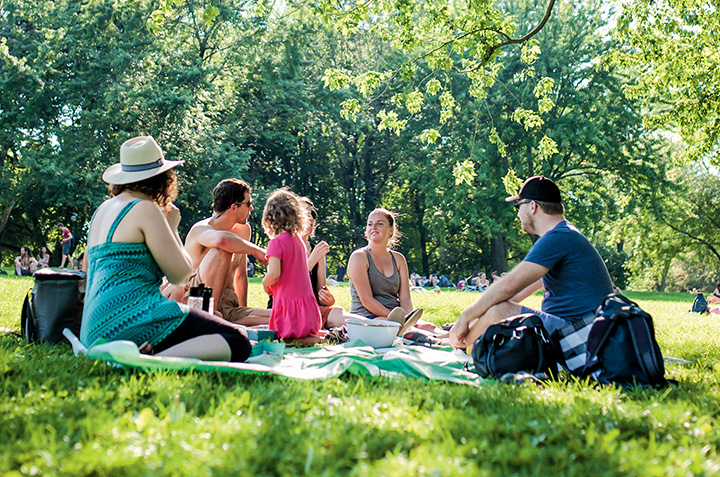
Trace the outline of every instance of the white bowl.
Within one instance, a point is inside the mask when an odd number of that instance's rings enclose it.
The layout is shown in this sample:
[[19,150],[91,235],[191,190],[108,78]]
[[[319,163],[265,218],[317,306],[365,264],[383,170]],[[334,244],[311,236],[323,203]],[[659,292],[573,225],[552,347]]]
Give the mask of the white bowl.
[[359,340],[374,348],[391,347],[400,328],[400,323],[385,320],[375,319],[367,319],[349,318],[345,321],[350,341]]

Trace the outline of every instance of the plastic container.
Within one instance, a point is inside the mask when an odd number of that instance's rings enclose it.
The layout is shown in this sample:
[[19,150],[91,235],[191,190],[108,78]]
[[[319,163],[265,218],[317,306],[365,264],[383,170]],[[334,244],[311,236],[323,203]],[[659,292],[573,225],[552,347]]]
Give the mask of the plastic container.
[[345,320],[350,341],[360,340],[374,348],[382,348],[392,346],[400,327],[400,323],[385,320],[375,319],[367,319],[349,318]]
[[275,336],[275,331],[268,328],[268,325],[257,325],[252,327],[248,327],[246,331],[247,331],[248,339],[260,342],[261,341],[272,341]]

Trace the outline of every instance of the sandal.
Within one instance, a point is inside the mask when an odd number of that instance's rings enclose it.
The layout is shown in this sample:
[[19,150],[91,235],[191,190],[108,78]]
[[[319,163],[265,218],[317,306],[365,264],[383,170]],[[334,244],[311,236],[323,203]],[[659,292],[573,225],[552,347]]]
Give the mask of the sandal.
[[417,308],[407,315],[404,322],[401,327],[398,333],[398,336],[403,336],[414,326],[415,326],[418,321],[421,317],[423,313],[423,308]]
[[400,323],[401,327],[405,324],[406,320],[405,312],[403,308],[399,307],[394,307],[384,319],[390,321]]

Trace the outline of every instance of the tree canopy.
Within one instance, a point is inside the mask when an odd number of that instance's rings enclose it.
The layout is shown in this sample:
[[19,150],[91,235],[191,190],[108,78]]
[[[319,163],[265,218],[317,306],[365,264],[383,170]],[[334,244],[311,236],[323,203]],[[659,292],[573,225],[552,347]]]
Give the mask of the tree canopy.
[[[699,264],[700,257],[710,264],[699,280],[716,280],[718,262],[712,196],[718,174],[696,162],[678,162],[678,147],[668,145],[673,124],[652,119],[668,103],[642,93],[640,50],[626,42],[621,18],[616,36],[607,33],[608,9],[602,2],[507,0],[500,2],[303,2],[140,0],[41,0],[33,3],[5,0],[0,5],[0,242],[6,264],[25,242],[35,248],[46,244],[57,251],[57,221],[68,223],[81,243],[90,217],[107,192],[99,177],[106,166],[117,161],[120,143],[136,134],[153,134],[171,158],[187,161],[179,170],[181,233],[209,212],[212,187],[224,177],[241,177],[251,184],[258,205],[272,189],[285,186],[314,200],[320,215],[317,237],[331,243],[330,269],[362,243],[366,213],[381,205],[400,212],[401,251],[421,274],[440,272],[456,280],[478,271],[506,270],[526,254],[533,240],[521,231],[513,211],[502,199],[527,176],[543,173],[559,182],[569,217],[601,252],[617,284],[653,288],[688,286],[678,270]],[[250,220],[259,244],[267,240],[261,232],[257,210]],[[698,138],[683,136],[692,147],[701,147]]]

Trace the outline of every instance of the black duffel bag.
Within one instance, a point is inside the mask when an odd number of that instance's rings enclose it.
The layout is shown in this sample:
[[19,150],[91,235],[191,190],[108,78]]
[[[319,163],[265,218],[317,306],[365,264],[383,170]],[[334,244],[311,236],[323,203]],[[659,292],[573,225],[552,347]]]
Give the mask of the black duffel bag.
[[22,334],[28,342],[36,342],[56,343],[65,340],[62,332],[64,328],[69,328],[75,335],[79,336],[83,307],[84,291],[86,274],[82,271],[59,270],[47,268],[36,271],[34,275],[35,283],[33,288],[26,297],[22,308],[21,325]]
[[555,349],[550,340],[550,335],[544,327],[540,318],[533,314],[522,314],[490,326],[482,336],[475,341],[472,351],[472,356],[476,371],[480,377],[486,378],[490,376],[500,379],[504,374],[524,372],[531,374],[540,373],[557,374],[557,359]]

